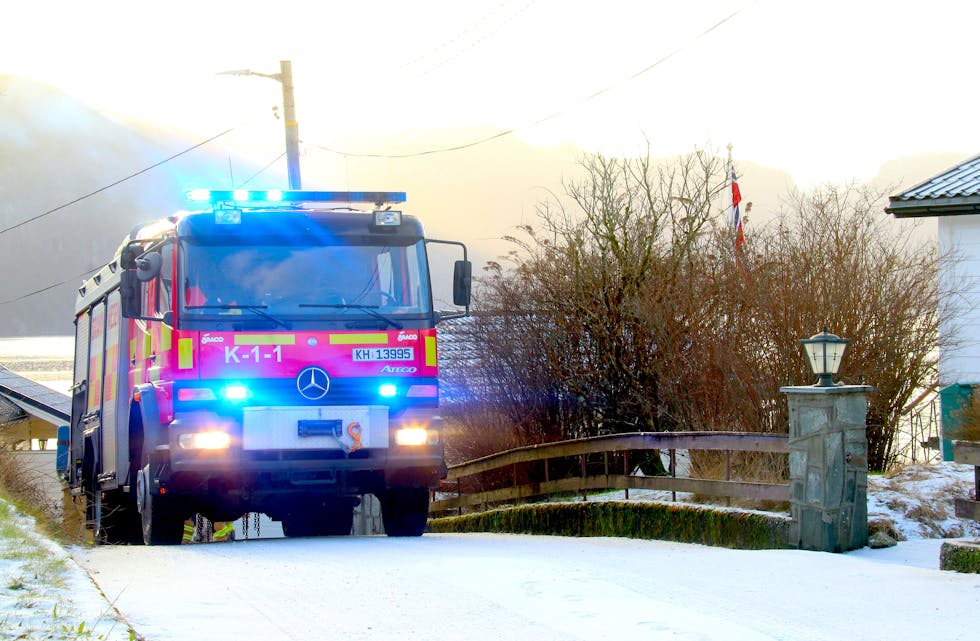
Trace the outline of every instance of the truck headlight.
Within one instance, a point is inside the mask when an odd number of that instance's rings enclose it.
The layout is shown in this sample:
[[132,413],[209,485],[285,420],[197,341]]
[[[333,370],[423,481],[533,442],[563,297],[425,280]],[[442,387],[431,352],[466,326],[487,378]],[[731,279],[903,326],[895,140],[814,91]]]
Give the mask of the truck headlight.
[[190,450],[199,449],[210,450],[227,449],[231,443],[231,437],[227,432],[221,431],[209,431],[207,432],[200,432],[181,434],[178,441],[181,448]]
[[404,446],[418,446],[438,443],[439,439],[439,432],[436,430],[431,430],[419,427],[405,427],[396,431],[395,436],[395,441],[397,445]]

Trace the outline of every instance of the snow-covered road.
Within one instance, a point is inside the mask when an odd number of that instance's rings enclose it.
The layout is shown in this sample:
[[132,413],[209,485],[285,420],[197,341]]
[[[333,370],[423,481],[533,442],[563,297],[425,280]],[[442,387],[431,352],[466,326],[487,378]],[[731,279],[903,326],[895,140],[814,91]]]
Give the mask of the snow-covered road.
[[913,540],[887,550],[863,550],[844,555],[794,551],[742,551],[654,541],[489,535],[426,535],[418,540],[375,537],[309,539],[270,539],[172,547],[106,547],[72,550],[75,557],[138,632],[149,641],[252,640],[528,640],[543,641],[651,639],[698,640],[959,639],[974,639],[980,620],[980,576],[938,571],[938,540]]

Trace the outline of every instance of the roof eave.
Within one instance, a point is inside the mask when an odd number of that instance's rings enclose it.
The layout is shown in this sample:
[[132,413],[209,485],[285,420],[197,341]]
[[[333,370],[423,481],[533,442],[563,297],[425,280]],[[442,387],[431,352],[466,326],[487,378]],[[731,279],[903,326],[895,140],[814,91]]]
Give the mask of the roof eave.
[[885,208],[886,212],[898,218],[924,217],[980,214],[980,196],[967,196],[963,197],[955,197],[928,199],[904,200],[889,198],[889,206]]

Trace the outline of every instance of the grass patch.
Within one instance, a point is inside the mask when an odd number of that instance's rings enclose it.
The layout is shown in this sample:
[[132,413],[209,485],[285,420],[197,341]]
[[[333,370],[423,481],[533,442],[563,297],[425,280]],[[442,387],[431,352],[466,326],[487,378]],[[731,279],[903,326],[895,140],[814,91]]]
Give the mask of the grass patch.
[[789,519],[781,516],[731,510],[719,510],[690,505],[606,501],[599,502],[557,503],[525,505],[460,516],[434,519],[429,522],[429,530],[435,532],[493,532],[584,537],[589,536],[621,537],[694,543],[741,549],[778,549],[787,548]]

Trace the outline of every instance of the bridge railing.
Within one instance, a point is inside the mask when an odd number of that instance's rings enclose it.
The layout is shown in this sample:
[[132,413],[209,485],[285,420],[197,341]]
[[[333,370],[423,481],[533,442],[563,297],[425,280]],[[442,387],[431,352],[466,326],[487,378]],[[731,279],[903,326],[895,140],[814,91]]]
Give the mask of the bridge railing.
[[[788,502],[790,498],[789,484],[731,480],[731,453],[738,452],[789,454],[787,435],[774,434],[712,431],[707,432],[637,433],[609,435],[522,447],[451,466],[447,478],[431,503],[430,512],[435,514],[456,512],[460,514],[467,508],[485,509],[496,504],[519,502],[559,494],[580,494],[585,498],[590,491],[623,490],[627,499],[630,489],[659,490],[722,497],[780,502]],[[725,479],[676,477],[676,454],[677,450],[712,450],[725,452]],[[646,476],[633,474],[631,453],[668,450],[670,476]],[[562,460],[560,478],[551,479],[556,460]],[[569,476],[569,462],[577,459],[577,474]],[[487,476],[493,477],[495,489],[485,489]],[[598,466],[600,473],[593,472]]]

